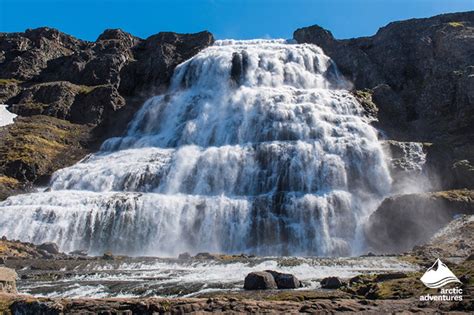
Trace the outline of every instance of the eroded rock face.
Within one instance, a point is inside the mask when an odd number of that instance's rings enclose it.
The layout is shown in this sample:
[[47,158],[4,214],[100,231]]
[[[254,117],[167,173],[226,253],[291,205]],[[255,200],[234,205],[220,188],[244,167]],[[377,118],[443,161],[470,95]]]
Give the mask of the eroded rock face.
[[441,192],[413,194],[396,196],[385,199],[379,207],[370,217],[365,229],[365,234],[367,242],[375,251],[384,252],[400,252],[410,250],[416,245],[420,245],[426,242],[441,228],[447,225],[456,215],[465,214],[474,214],[474,191],[470,190],[453,190]]

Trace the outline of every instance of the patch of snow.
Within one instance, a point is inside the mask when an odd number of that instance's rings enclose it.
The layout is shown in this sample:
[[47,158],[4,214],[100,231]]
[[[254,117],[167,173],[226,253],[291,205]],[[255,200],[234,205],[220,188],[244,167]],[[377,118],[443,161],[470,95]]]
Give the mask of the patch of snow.
[[14,123],[13,122],[13,119],[18,115],[16,115],[12,113],[7,110],[7,105],[0,104],[0,127]]

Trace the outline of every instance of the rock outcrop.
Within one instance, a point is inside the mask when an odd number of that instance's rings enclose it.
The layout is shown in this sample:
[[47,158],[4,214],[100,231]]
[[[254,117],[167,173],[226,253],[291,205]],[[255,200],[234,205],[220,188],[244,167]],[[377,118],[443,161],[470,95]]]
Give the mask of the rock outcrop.
[[11,189],[20,188],[20,183],[37,182],[44,183],[55,170],[69,165],[76,162],[89,152],[87,146],[90,139],[91,126],[74,124],[67,121],[47,116],[39,116],[21,117],[17,118],[14,124],[8,125],[0,129],[0,179],[0,186],[4,189]]
[[385,126],[391,125],[396,126],[396,131],[402,133],[400,123],[404,123],[408,128],[406,134],[424,141],[430,141],[448,134],[463,134],[468,132],[467,127],[474,125],[474,98],[472,94],[474,81],[474,54],[474,12],[441,15],[425,19],[414,19],[391,23],[379,30],[374,36],[345,40],[336,40],[330,32],[318,26],[303,28],[295,31],[294,38],[301,43],[312,43],[321,47],[336,63],[341,71],[354,83],[355,89],[372,89],[374,101],[378,105],[381,115],[388,114],[381,119]]
[[260,290],[273,289],[277,289],[277,285],[274,278],[272,274],[268,272],[251,272],[245,277],[244,284],[244,289],[247,290]]
[[294,289],[298,288],[302,286],[301,282],[294,275],[271,270],[267,270],[260,272],[252,272],[248,274],[245,278],[244,283],[244,290],[255,290],[278,289]]
[[31,243],[14,240],[9,240],[4,237],[0,238],[0,257],[4,257],[8,261],[12,260],[25,259],[63,259],[67,258],[67,255],[59,252],[58,247],[55,243],[45,243],[40,245],[36,245]]
[[0,266],[0,293],[8,293],[13,294],[17,293],[16,285],[16,281],[17,275],[15,271],[15,270],[9,268],[3,267]]
[[321,287],[321,288],[326,289],[337,289],[343,286],[344,283],[337,277],[326,277],[320,281]]
[[474,191],[470,190],[455,190],[432,193],[411,194],[392,197],[385,199],[379,207],[370,217],[365,229],[365,233],[367,242],[375,251],[382,252],[400,252],[410,250],[416,245],[420,245],[425,243],[440,229],[449,223],[456,215],[467,214],[474,215]]
[[[106,30],[93,42],[82,41],[57,30],[48,28],[39,28],[19,33],[0,33],[0,103],[9,104],[9,110],[25,118],[19,118],[12,127],[0,128],[0,133],[7,135],[8,140],[0,139],[0,176],[8,180],[0,180],[0,200],[13,193],[24,190],[24,185],[40,179],[45,179],[54,171],[75,162],[89,151],[96,149],[104,138],[122,133],[133,115],[145,99],[166,89],[174,69],[177,65],[213,43],[213,36],[208,32],[193,34],[160,33],[143,40],[120,30]],[[11,148],[39,148],[42,153],[35,153],[28,157],[26,153],[15,156]],[[75,136],[63,131],[65,125],[70,129],[76,129],[81,138],[79,146]],[[39,138],[27,132],[26,124],[33,129],[41,129]],[[22,129],[23,137],[14,134],[17,129]],[[71,156],[61,156],[62,151],[72,152]],[[46,119],[52,128],[45,127]],[[45,143],[45,149],[37,145]],[[52,137],[57,143],[50,143]]]

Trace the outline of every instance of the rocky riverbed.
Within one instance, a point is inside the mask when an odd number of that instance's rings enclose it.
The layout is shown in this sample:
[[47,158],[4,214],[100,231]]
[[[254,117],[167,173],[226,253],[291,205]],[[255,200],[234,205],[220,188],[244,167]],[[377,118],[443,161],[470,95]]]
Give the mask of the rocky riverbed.
[[[48,314],[83,312],[131,312],[137,314],[159,312],[179,313],[195,311],[208,312],[224,311],[239,312],[265,312],[364,311],[390,312],[399,311],[419,312],[450,311],[473,311],[474,260],[470,251],[455,249],[447,245],[444,254],[451,256],[445,261],[462,282],[464,300],[460,302],[419,302],[419,296],[428,293],[435,294],[437,290],[425,288],[419,279],[423,273],[433,262],[433,244],[402,255],[376,256],[372,254],[360,257],[341,258],[265,257],[251,257],[244,255],[221,255],[204,253],[193,256],[183,255],[179,258],[136,257],[114,256],[109,253],[99,257],[84,256],[77,253],[70,255],[57,252],[51,244],[41,246],[2,239],[0,243],[0,255],[7,256],[5,266],[16,269],[19,277],[17,283],[19,295],[0,295],[0,308],[5,312],[33,314],[40,312]],[[290,290],[243,290],[244,277],[251,272],[269,269],[290,273],[301,279],[302,287]],[[445,228],[446,232],[459,227],[469,225],[472,219],[465,217]],[[338,285],[330,287],[324,277],[336,277]],[[472,246],[472,238],[466,237],[463,248]],[[444,237],[440,232],[434,240]]]

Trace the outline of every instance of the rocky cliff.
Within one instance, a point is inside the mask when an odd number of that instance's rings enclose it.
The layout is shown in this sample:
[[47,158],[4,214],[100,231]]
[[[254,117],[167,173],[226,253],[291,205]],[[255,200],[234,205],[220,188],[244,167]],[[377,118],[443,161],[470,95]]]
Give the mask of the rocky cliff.
[[[366,230],[369,241],[376,250],[406,250],[425,241],[455,216],[462,213],[473,214],[472,190],[474,183],[474,12],[464,12],[391,23],[380,29],[374,36],[342,40],[336,40],[330,32],[316,25],[294,31],[294,39],[300,43],[312,43],[321,47],[337,64],[342,73],[354,83],[354,95],[378,118],[377,126],[388,140],[393,159],[391,169],[395,188],[405,185],[420,186],[425,185],[429,190],[438,191],[457,189],[472,189],[461,192],[446,192],[405,195],[386,199],[372,216]],[[419,175],[405,162],[408,146],[423,148],[426,157]],[[412,183],[401,180],[409,171]],[[423,177],[427,183],[421,183]]]
[[213,43],[213,36],[208,31],[192,34],[160,33],[145,39],[140,39],[120,30],[105,30],[95,42],[83,41],[50,28],[40,28],[18,33],[0,33],[0,103],[9,104],[9,110],[21,116],[15,124],[0,129],[0,200],[12,193],[26,189],[28,184],[46,181],[51,173],[60,168],[70,165],[98,146],[103,139],[122,132],[133,115],[146,98],[166,89],[174,69],[177,65]]
[[[337,41],[329,31],[317,26],[298,29],[294,33],[294,38],[301,43],[312,43],[320,46],[337,64],[342,73],[351,80],[358,95],[363,95],[375,104],[378,110],[379,126],[390,139],[402,141],[431,142],[435,145],[430,149],[427,166],[433,168],[433,174],[441,172],[442,178],[439,188],[455,188],[474,187],[472,168],[474,151],[474,11],[463,13],[447,14],[425,19],[415,19],[391,23],[379,30],[374,36]],[[451,172],[444,172],[452,168],[456,169]]]

